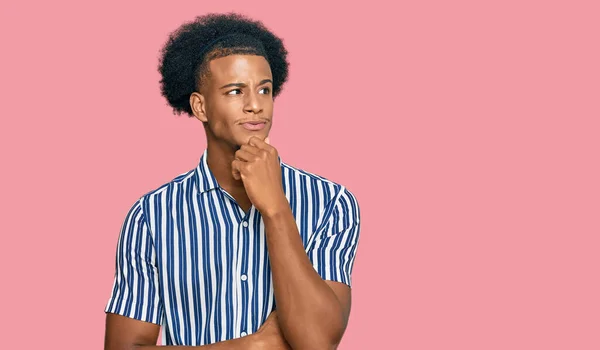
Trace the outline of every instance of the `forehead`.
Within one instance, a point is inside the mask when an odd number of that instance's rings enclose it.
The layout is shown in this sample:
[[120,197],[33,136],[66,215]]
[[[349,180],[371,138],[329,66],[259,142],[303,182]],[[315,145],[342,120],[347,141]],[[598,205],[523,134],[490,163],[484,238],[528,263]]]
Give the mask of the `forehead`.
[[260,80],[273,77],[271,71],[268,61],[264,57],[255,55],[230,55],[223,57],[214,59],[210,61],[209,66],[212,80],[217,82],[236,81],[245,81]]

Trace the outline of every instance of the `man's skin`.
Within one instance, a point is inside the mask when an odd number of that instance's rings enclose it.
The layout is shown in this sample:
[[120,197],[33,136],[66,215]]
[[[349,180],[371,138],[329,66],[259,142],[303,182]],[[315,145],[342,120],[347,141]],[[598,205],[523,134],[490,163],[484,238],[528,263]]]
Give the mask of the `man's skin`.
[[[196,118],[203,122],[206,131],[208,155],[207,162],[219,185],[235,198],[242,209],[247,212],[253,204],[261,214],[265,225],[267,246],[271,265],[277,310],[273,311],[258,331],[245,337],[202,346],[178,346],[169,348],[179,349],[335,349],[339,343],[347,325],[351,304],[351,289],[343,283],[323,280],[313,267],[306,253],[292,212],[283,190],[280,167],[277,150],[269,144],[268,134],[272,124],[273,106],[271,69],[264,57],[251,55],[232,55],[210,61],[209,72],[199,92],[193,93],[190,98],[190,104]],[[106,320],[105,349],[155,349],[159,331],[158,325],[108,313]],[[260,130],[249,130],[242,125],[248,122],[262,122],[265,126]]]

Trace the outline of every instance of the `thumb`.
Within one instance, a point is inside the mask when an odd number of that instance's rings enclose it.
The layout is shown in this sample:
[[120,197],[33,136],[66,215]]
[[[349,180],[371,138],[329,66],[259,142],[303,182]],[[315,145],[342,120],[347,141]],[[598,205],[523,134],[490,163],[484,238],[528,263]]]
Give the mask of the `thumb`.
[[232,175],[235,180],[240,180],[242,179],[240,170],[239,170],[237,162],[239,162],[237,159],[232,162]]

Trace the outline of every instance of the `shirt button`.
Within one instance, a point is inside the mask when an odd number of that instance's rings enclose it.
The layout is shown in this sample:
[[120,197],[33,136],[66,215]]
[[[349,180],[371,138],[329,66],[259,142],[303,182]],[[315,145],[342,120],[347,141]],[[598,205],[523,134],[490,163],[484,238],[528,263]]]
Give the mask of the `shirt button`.
[[244,337],[248,334],[245,332],[241,332],[241,336]]
[[242,276],[241,274],[241,279],[242,281],[246,281],[247,279],[247,275],[243,274]]
[[245,227],[248,227],[248,222],[247,221],[243,221],[243,224],[241,224]]

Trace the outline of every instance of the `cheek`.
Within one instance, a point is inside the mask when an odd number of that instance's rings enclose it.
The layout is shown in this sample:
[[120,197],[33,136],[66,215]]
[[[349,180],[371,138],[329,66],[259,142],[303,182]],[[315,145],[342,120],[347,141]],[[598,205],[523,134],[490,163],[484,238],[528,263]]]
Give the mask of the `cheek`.
[[274,105],[272,100],[270,100],[264,104],[264,106],[265,112],[269,112],[269,113],[273,111],[273,107]]
[[271,97],[267,97],[265,96],[263,101],[261,101],[261,106],[263,110],[263,114],[265,114],[269,116],[273,116],[272,115],[274,104],[274,102]]
[[225,98],[219,101],[219,103],[215,104],[214,112],[222,117],[219,119],[234,119],[241,113],[243,113],[243,101],[239,98],[233,98],[229,99]]
[[227,130],[232,128],[232,124],[236,121],[239,114],[239,107],[235,102],[237,101],[232,101],[228,103],[220,103],[213,105],[209,112],[208,117],[210,127],[213,131],[217,133],[221,133]]
[[227,131],[225,130],[231,129],[230,123],[229,123],[227,119],[222,116],[220,116],[209,119],[209,124],[212,130],[217,134],[222,134]]

